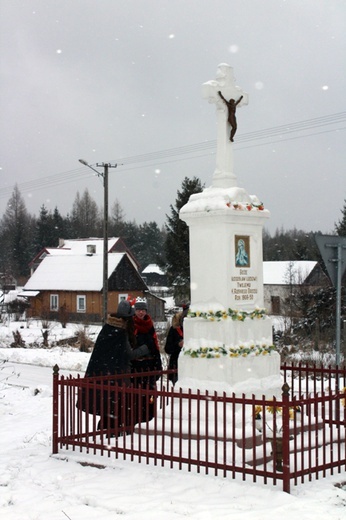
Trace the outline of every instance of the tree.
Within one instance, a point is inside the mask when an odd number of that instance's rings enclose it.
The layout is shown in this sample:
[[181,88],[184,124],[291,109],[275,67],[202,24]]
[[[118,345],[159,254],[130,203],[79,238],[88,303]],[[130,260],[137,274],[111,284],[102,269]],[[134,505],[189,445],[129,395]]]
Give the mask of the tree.
[[40,213],[38,218],[36,222],[35,233],[35,249],[38,253],[43,247],[51,246],[54,244],[50,244],[50,230],[49,213],[47,209],[43,203],[40,209]]
[[264,229],[263,236],[263,255],[264,261],[278,261],[309,260],[317,260],[320,258],[313,231],[308,233],[304,231],[295,229],[286,231],[284,231],[282,227],[281,230],[277,229],[273,238],[268,231]]
[[59,238],[69,238],[71,239],[78,238],[77,231],[74,227],[71,215],[68,213],[63,219],[63,226],[62,224],[63,233],[59,234]]
[[55,241],[55,235],[52,236],[54,228],[53,220],[51,212],[48,211],[44,204],[40,207],[40,213],[36,223],[34,237],[34,242],[35,252],[39,252],[44,247],[55,247],[58,245]]
[[[299,295],[295,302],[297,307],[300,311],[301,317],[296,320],[292,330],[292,334],[299,339],[307,338],[310,340],[314,339],[317,347],[319,340],[327,343],[332,344],[335,339],[336,290],[331,286],[319,288],[312,292],[307,290]],[[341,311],[343,315],[346,310],[344,302],[345,292],[342,288],[342,307]]]
[[102,236],[102,230],[101,219],[99,215],[99,211],[96,203],[89,194],[88,189],[85,190],[81,198],[78,191],[74,201],[72,211],[72,218],[71,218],[74,229],[75,238],[87,238],[93,236]]
[[30,215],[27,210],[23,199],[17,185],[16,185],[0,223],[1,261],[0,270],[5,273],[10,273],[17,279],[22,276],[27,276],[29,272],[29,263],[33,256],[34,251],[33,242],[35,222],[35,218]]
[[193,179],[185,178],[182,183],[182,190],[177,192],[177,197],[174,206],[170,205],[171,213],[170,217],[167,214],[167,222],[166,227],[167,235],[164,247],[165,258],[166,258],[165,264],[161,264],[167,275],[169,285],[174,287],[174,297],[182,299],[190,299],[190,272],[189,249],[189,230],[187,225],[179,217],[179,211],[188,201],[191,195],[203,191],[203,187],[199,178],[194,177]]
[[52,217],[53,226],[52,235],[52,242],[55,248],[59,245],[59,240],[60,238],[69,237],[69,235],[67,231],[66,219],[63,218],[59,212],[57,207],[55,207]]
[[[54,212],[48,211],[46,207],[43,204],[40,209],[40,213],[36,223],[34,241],[35,252],[37,253],[45,247],[58,247],[59,243],[59,238],[65,237],[66,225],[56,206]],[[66,236],[70,237],[68,233]]]
[[125,213],[117,198],[112,206],[110,217],[109,228],[109,232],[110,236],[119,237],[123,237],[124,235],[126,222],[125,224]]
[[339,221],[335,226],[336,233],[340,236],[346,236],[346,198],[344,201],[344,206],[342,210],[341,209],[342,214],[342,218]]
[[133,253],[137,258],[136,254],[139,249],[137,245],[140,241],[139,228],[135,221],[128,221],[123,224],[122,237],[126,245]]
[[144,223],[138,227],[137,241],[131,245],[131,249],[143,268],[152,263],[160,263],[163,257],[164,235],[160,230],[155,222]]

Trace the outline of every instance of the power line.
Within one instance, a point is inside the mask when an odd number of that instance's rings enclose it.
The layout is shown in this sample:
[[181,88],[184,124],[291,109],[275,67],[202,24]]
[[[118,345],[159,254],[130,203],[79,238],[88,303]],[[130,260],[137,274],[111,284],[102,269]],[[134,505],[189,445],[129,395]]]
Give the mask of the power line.
[[[243,134],[238,137],[234,147],[247,143],[254,143],[247,146],[239,146],[239,150],[268,145],[280,142],[290,141],[327,133],[346,130],[343,128],[339,128],[295,136],[296,137],[284,137],[294,133],[304,132],[318,128],[323,128],[332,125],[339,124],[346,121],[346,112],[341,112],[329,115],[264,129]],[[217,140],[212,140],[204,142],[138,155],[120,158],[111,161],[123,163],[122,172],[145,167],[144,163],[155,162],[156,165],[195,159],[210,155],[207,151],[216,150]],[[96,174],[86,174],[84,168],[78,168],[21,183],[17,184],[21,192],[33,191],[42,189],[96,176]],[[0,198],[6,198],[10,196],[14,186],[0,186]],[[282,138],[273,141],[257,143],[261,140],[263,141],[279,136]],[[181,157],[192,154],[200,154],[189,157]]]
[[[335,114],[279,126],[269,128],[240,135],[237,138],[236,144],[249,141],[256,139],[264,139],[279,134],[283,135],[297,131],[306,130],[327,125],[340,123],[346,121],[346,111]],[[212,140],[206,142],[198,143],[177,148],[170,149],[134,156],[116,159],[124,164],[130,164],[134,162],[141,162],[149,160],[156,160],[163,156],[166,157],[188,153],[192,153],[204,149],[216,148],[216,140]]]

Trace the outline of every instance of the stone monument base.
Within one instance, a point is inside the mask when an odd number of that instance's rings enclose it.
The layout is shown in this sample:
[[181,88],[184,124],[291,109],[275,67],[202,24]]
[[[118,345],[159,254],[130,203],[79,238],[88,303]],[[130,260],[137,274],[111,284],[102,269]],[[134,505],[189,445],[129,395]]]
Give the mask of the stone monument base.
[[234,392],[238,397],[244,393],[249,399],[254,393],[259,399],[263,395],[269,398],[275,396],[279,398],[282,393],[281,387],[283,383],[280,374],[280,355],[276,352],[271,352],[267,355],[256,356],[248,355],[247,357],[231,358],[227,357],[219,358],[194,358],[187,356],[181,359],[183,352],[179,358],[178,367],[178,380],[175,386],[176,390],[180,388],[187,391],[187,389],[222,393],[224,392],[229,395]]
[[200,316],[192,311],[193,315],[184,319],[184,345],[178,360],[178,387],[205,390],[221,391],[261,395],[273,394],[274,390],[278,389],[281,396],[280,357],[273,346],[272,333],[272,320],[259,308],[252,311],[236,311],[232,314],[228,311],[211,311]]

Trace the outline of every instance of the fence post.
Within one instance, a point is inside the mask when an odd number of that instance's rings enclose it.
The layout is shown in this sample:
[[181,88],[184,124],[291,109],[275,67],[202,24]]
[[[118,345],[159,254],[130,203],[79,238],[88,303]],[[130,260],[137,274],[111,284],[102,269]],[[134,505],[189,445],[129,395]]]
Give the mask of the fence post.
[[286,381],[282,387],[282,445],[283,487],[284,492],[290,493],[290,464],[289,443],[290,439],[289,424],[289,392],[290,388]]
[[53,402],[52,433],[52,453],[54,454],[58,453],[58,423],[59,419],[58,415],[59,393],[58,385],[59,373],[59,366],[56,364],[53,368]]

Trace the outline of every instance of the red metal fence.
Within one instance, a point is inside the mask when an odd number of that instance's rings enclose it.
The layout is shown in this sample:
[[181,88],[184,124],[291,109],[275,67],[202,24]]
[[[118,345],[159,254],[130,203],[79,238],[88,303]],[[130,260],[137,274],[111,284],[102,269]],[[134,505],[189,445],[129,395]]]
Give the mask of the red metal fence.
[[145,374],[146,379],[157,376],[156,390],[140,386],[144,374],[80,378],[59,376],[59,368],[54,366],[53,385],[53,453],[58,453],[59,449],[70,449],[84,452],[125,458],[180,469],[184,466],[191,470],[235,478],[238,473],[245,479],[259,480],[276,485],[282,480],[283,491],[290,492],[290,485],[325,476],[346,469],[346,369],[283,365],[281,369],[283,377],[282,396],[275,398],[208,392],[175,390],[168,380],[168,375],[175,371],[152,372]]

